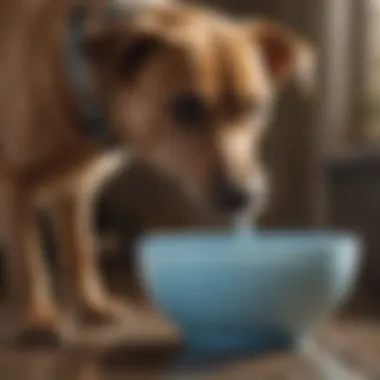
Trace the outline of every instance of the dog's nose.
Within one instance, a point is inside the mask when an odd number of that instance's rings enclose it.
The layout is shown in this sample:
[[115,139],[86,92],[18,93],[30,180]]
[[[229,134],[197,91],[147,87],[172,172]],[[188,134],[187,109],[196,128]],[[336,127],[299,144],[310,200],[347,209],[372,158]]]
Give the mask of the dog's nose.
[[248,206],[250,199],[249,195],[246,190],[241,188],[233,182],[227,179],[221,179],[217,181],[215,188],[215,197],[216,205],[218,209],[224,212],[236,212],[241,210]]

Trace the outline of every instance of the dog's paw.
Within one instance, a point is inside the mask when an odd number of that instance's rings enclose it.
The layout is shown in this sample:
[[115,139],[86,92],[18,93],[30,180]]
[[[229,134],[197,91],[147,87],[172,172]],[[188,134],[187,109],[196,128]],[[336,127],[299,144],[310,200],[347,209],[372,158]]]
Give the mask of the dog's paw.
[[79,315],[82,322],[90,325],[123,323],[131,312],[131,311],[128,307],[123,301],[108,297],[107,298],[103,298],[95,302],[91,302],[88,300],[82,303],[80,307],[80,313]]
[[66,333],[64,326],[68,325],[64,320],[63,315],[53,308],[48,308],[44,309],[38,308],[32,308],[29,312],[23,313],[27,317],[21,320],[15,316],[13,319],[12,328],[12,332],[9,337],[12,344],[20,348],[56,347],[61,346],[65,343],[66,337]]
[[13,343],[18,347],[30,348],[45,347],[57,347],[62,345],[64,341],[62,332],[61,325],[58,320],[54,319],[48,319],[46,320],[33,320],[28,322],[24,324],[21,328],[17,329],[15,336],[13,338]]
[[16,346],[19,347],[31,348],[40,347],[56,347],[60,346],[63,342],[60,332],[58,330],[47,327],[39,326],[27,326],[18,333],[14,340]]

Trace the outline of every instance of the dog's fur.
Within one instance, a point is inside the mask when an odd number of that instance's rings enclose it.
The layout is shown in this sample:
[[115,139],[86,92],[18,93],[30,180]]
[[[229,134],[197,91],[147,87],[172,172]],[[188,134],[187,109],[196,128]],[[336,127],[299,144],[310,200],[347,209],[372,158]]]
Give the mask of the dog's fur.
[[[237,21],[209,10],[177,4],[165,4],[142,9],[115,22],[89,26],[84,49],[92,76],[95,96],[107,112],[109,127],[137,156],[171,177],[200,204],[212,206],[216,178],[221,174],[249,194],[259,196],[265,186],[260,160],[260,142],[277,91],[289,77],[305,71],[299,67],[311,60],[311,51],[305,43],[287,29],[265,21]],[[0,41],[0,122],[1,144],[0,157],[3,234],[8,264],[8,274],[12,299],[20,301],[19,316],[24,316],[22,332],[44,330],[58,332],[60,320],[52,289],[50,277],[42,256],[35,221],[35,210],[40,207],[49,208],[55,218],[62,256],[61,263],[73,288],[78,309],[87,315],[106,318],[118,315],[122,307],[108,296],[94,259],[96,245],[92,228],[92,204],[101,184],[123,164],[124,151],[109,152],[83,134],[78,106],[67,79],[65,43],[71,6],[69,1],[33,0],[17,0],[1,4]],[[89,10],[94,9],[96,1],[87,1]],[[173,108],[179,102],[185,103],[180,110]]]

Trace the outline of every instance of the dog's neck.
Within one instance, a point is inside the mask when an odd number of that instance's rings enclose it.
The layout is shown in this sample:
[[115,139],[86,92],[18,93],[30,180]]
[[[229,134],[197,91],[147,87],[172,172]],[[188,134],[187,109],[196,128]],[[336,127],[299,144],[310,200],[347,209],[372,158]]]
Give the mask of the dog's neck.
[[67,57],[67,70],[71,88],[75,94],[76,100],[81,117],[81,132],[83,136],[102,145],[111,146],[116,144],[117,140],[106,120],[105,111],[98,100],[93,94],[90,76],[83,52],[83,40],[86,21],[89,16],[83,7],[77,6],[70,12],[68,30]]
[[114,21],[118,17],[124,16],[129,13],[139,12],[145,8],[167,2],[167,0],[73,0],[73,5],[69,15],[67,55],[68,59],[67,63],[68,73],[70,80],[70,85],[74,91],[82,118],[82,132],[85,137],[107,147],[118,145],[118,140],[112,128],[107,122],[107,118],[101,102],[94,94],[92,90],[92,85],[90,77],[89,68],[85,60],[82,44],[85,30],[89,23],[105,23]]

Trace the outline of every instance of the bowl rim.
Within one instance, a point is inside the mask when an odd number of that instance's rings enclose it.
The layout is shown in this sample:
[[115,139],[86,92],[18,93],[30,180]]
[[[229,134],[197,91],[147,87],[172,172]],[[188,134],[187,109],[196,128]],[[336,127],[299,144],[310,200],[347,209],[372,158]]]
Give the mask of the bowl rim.
[[140,249],[143,247],[149,247],[153,244],[166,244],[179,243],[183,244],[196,242],[197,238],[210,242],[217,239],[218,243],[224,239],[229,240],[234,237],[238,237],[248,239],[258,242],[263,241],[269,241],[269,239],[280,239],[292,241],[301,241],[305,239],[313,239],[335,244],[346,243],[363,246],[363,240],[359,233],[347,230],[311,229],[304,230],[300,229],[263,229],[253,230],[249,232],[237,232],[227,229],[195,229],[172,231],[165,231],[146,234],[139,237],[136,242],[136,246]]

